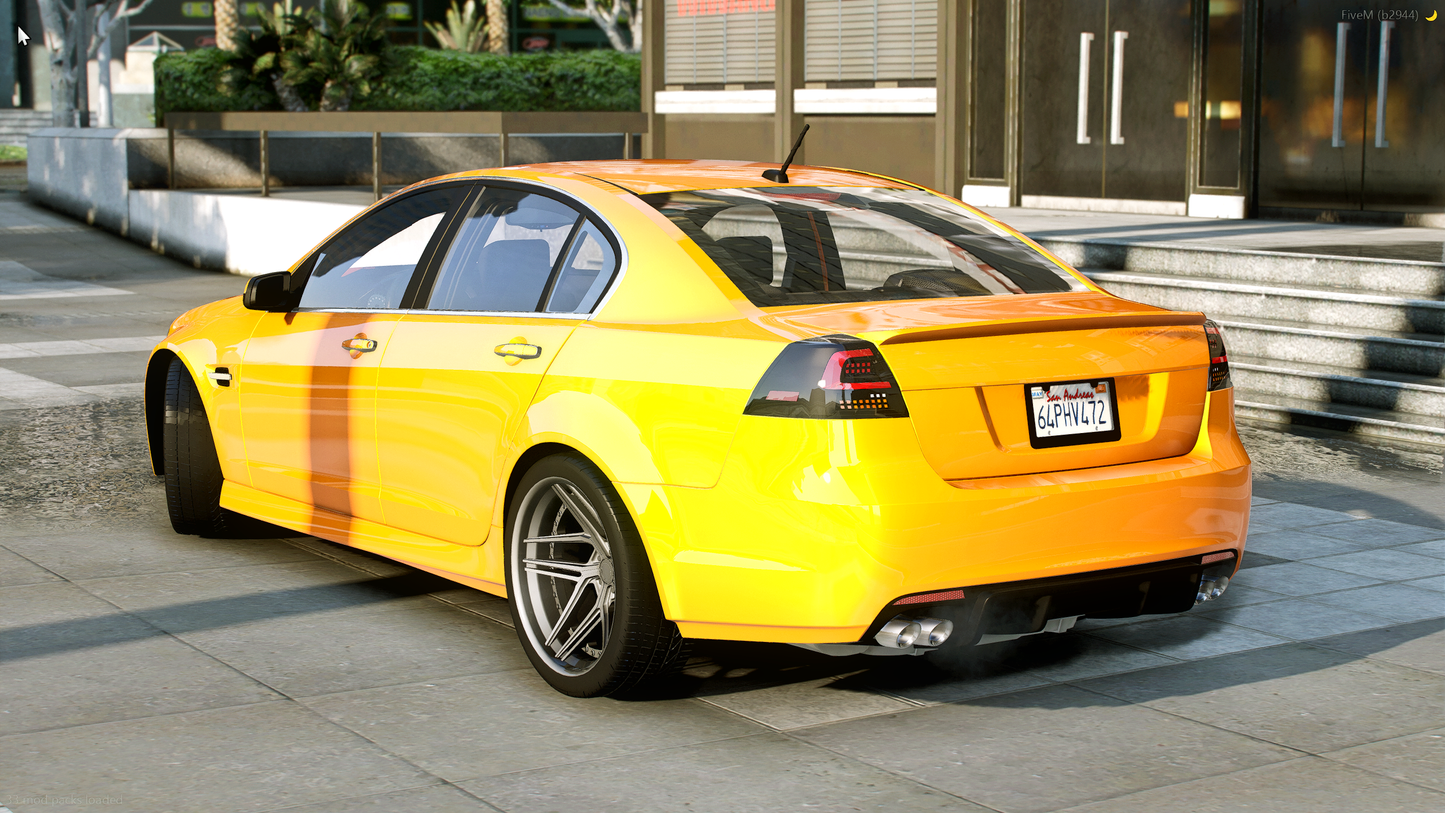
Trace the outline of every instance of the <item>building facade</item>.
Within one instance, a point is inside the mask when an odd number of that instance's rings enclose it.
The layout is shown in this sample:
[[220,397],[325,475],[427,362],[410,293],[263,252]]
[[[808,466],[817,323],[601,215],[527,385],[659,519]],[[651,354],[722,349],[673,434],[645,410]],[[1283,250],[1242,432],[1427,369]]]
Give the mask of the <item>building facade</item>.
[[800,162],[855,167],[937,187],[977,204],[1234,217],[1257,216],[1314,217],[1445,224],[1445,22],[1407,4],[1328,0],[662,0],[647,12],[643,105],[658,117],[647,143],[650,156],[780,160],[805,122],[811,126]]

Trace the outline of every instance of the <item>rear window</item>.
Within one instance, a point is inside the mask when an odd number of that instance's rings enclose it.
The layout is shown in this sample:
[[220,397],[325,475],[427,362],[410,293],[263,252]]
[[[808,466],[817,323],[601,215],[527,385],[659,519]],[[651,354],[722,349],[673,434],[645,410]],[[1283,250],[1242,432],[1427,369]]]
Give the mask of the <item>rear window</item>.
[[946,200],[920,190],[848,187],[768,187],[662,193],[642,196],[694,240],[752,302],[759,307],[1080,291],[1086,286],[1022,242]]

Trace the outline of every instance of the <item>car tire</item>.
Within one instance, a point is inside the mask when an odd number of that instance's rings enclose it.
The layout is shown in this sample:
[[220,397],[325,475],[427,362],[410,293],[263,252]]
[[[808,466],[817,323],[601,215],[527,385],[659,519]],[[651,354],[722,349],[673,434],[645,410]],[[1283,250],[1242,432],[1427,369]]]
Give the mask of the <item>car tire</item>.
[[168,366],[165,390],[162,445],[166,499],[169,516],[174,530],[181,534],[218,535],[228,528],[231,512],[219,506],[223,477],[214,441],[200,393],[184,363],[176,357]]
[[522,477],[507,513],[505,551],[507,588],[515,630],[536,671],[557,691],[575,697],[606,696],[670,672],[683,659],[684,643],[675,624],[665,618],[650,566],[637,529],[614,487],[596,465],[576,454],[558,454],[539,461]]

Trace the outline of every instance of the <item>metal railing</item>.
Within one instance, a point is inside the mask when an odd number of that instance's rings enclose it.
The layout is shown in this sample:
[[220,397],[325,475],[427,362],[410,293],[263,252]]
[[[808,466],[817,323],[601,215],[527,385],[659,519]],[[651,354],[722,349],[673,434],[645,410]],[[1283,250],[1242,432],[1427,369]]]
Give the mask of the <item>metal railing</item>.
[[329,112],[244,111],[240,112],[168,112],[164,118],[167,132],[167,187],[176,189],[175,135],[178,130],[246,131],[259,133],[261,195],[270,195],[270,132],[369,132],[372,136],[371,178],[374,198],[381,199],[381,133],[434,133],[497,136],[499,140],[499,166],[508,166],[508,137],[515,134],[620,134],[624,136],[623,159],[632,158],[632,135],[648,132],[648,115],[638,112],[503,112],[472,111],[422,112],[397,111]]

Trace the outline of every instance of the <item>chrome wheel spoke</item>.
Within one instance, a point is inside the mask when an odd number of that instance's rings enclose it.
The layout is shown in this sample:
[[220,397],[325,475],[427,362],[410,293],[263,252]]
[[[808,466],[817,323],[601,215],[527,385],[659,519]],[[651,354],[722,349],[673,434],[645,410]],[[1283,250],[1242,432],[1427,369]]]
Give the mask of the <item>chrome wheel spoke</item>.
[[[602,622],[603,617],[601,604],[599,600],[590,610],[564,644],[554,649],[556,659],[564,661],[570,657],[574,650],[585,640],[587,635],[591,633],[592,629]],[[604,630],[603,635],[607,635]]]
[[[595,596],[600,586],[595,579],[587,579],[576,584],[565,606],[559,613],[551,631],[543,642],[544,646],[553,647],[557,639],[567,628],[567,621],[572,617],[581,601],[581,597],[590,587]],[[598,601],[593,599],[594,607]]]
[[565,504],[568,510],[591,538],[594,546],[602,545],[605,551],[606,538],[599,527],[600,523],[594,516],[590,510],[590,506],[570,493],[560,483],[553,486],[553,490],[561,501]]
[[600,563],[594,560],[586,563],[578,563],[549,559],[528,558],[523,560],[524,569],[530,574],[573,581],[583,581],[598,577]]

